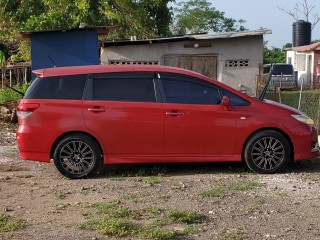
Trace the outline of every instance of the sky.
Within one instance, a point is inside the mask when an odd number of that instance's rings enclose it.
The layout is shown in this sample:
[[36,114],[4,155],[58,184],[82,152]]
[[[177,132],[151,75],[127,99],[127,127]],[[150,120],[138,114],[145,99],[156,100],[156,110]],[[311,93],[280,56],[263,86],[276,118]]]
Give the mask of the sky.
[[[264,40],[268,42],[268,48],[273,47],[282,48],[287,43],[292,43],[292,25],[295,21],[293,17],[282,11],[277,7],[283,7],[287,10],[294,10],[296,3],[303,3],[305,0],[232,0],[208,0],[217,10],[225,12],[225,16],[233,18],[237,20],[242,19],[246,20],[245,27],[250,30],[260,29],[260,27],[272,29],[272,34],[264,35]],[[308,20],[313,23],[313,15],[320,12],[320,0],[307,0],[308,5],[314,5],[315,7],[311,13],[312,17],[312,21]],[[320,21],[312,31],[312,40],[320,39]],[[300,14],[300,18],[304,20],[304,16]]]

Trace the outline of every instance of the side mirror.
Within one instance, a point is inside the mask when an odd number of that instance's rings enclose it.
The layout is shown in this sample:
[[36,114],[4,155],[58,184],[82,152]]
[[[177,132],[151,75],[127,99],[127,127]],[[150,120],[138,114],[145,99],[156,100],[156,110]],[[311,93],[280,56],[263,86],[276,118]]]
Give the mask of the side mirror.
[[222,101],[222,105],[224,109],[224,110],[228,110],[230,106],[230,100],[227,96],[223,96]]

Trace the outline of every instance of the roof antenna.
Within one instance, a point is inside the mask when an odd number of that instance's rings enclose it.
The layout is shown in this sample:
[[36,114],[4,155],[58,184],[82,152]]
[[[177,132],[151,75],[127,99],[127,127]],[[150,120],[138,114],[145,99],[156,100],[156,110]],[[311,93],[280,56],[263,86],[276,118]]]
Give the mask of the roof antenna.
[[54,68],[56,68],[56,64],[52,58],[48,55],[48,57],[54,65]]

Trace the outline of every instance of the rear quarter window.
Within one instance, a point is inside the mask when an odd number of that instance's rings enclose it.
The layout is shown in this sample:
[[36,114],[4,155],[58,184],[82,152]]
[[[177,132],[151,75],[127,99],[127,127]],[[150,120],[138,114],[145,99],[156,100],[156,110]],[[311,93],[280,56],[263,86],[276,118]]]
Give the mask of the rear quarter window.
[[84,88],[87,77],[87,75],[73,75],[71,76],[61,76],[41,78],[36,78],[26,92],[24,99],[61,99],[78,100],[82,99],[83,95]]

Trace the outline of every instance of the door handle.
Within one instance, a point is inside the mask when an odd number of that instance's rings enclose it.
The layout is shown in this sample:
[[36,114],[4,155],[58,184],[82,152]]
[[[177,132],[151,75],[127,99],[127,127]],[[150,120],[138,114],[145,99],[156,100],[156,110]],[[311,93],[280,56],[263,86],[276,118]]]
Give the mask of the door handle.
[[166,115],[174,117],[176,117],[182,116],[185,115],[181,112],[176,111],[172,111],[170,112],[166,112]]
[[88,108],[88,111],[95,112],[105,112],[107,111],[103,108],[98,107],[94,107],[92,108]]

